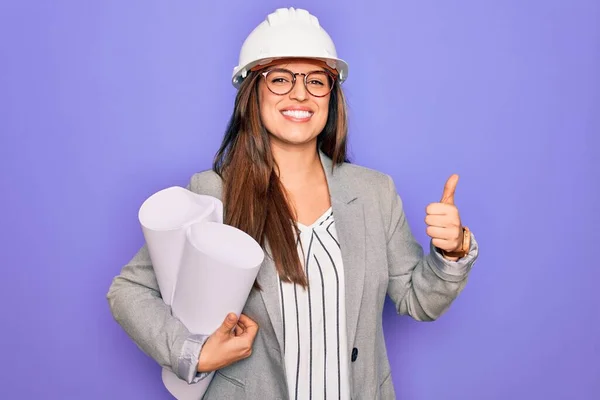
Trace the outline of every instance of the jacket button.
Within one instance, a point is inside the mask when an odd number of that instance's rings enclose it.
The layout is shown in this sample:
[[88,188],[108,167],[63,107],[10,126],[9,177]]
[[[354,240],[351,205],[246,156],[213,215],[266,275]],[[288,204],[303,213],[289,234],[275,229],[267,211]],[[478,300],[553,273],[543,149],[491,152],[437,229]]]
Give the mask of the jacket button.
[[354,362],[356,361],[358,354],[358,350],[357,348],[353,348],[351,356],[351,361]]

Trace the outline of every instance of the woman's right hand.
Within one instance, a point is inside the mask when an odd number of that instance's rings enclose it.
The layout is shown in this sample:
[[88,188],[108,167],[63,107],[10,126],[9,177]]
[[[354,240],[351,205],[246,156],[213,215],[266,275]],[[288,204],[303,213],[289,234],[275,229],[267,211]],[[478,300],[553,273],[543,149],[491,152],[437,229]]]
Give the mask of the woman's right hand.
[[241,314],[239,320],[235,313],[230,313],[219,328],[207,339],[203,346],[201,351],[197,368],[198,372],[207,372],[214,371],[227,366],[250,356],[252,352],[252,345],[258,331],[258,326],[255,322],[245,315]]

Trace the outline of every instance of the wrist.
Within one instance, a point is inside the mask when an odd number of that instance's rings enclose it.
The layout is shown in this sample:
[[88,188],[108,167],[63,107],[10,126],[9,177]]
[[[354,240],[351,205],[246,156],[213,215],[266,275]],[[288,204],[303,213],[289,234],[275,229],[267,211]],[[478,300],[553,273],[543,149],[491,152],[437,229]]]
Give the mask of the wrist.
[[461,258],[457,256],[452,256],[448,255],[448,253],[442,250],[442,257],[447,260],[450,261],[457,261]]
[[206,342],[205,342],[200,349],[197,366],[196,365],[197,372],[201,373],[210,372],[213,370],[210,361],[210,357],[208,353],[208,349],[206,348],[205,347]]
[[462,239],[460,244],[458,248],[453,251],[448,251],[442,250],[442,254],[445,259],[452,261],[456,261],[461,258],[468,254],[470,247],[470,238],[471,236],[469,228],[463,225],[462,232]]

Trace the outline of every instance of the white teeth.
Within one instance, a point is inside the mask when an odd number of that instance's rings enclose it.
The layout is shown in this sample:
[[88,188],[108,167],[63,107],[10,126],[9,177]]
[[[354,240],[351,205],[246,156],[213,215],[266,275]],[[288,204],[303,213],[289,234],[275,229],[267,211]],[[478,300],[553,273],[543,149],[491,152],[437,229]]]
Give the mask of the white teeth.
[[309,118],[312,114],[312,113],[308,111],[292,110],[286,110],[281,113],[284,114],[284,115],[299,119]]

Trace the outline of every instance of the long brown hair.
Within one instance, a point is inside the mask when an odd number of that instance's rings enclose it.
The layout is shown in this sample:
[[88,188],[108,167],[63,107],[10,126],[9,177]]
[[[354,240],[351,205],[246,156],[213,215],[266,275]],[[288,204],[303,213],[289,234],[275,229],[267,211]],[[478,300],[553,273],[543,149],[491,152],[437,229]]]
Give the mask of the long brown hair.
[[[287,282],[294,282],[305,287],[308,283],[298,255],[296,241],[298,230],[283,187],[276,172],[276,164],[271,151],[269,134],[261,121],[258,94],[261,75],[259,71],[252,71],[243,82],[236,96],[234,109],[226,130],[222,143],[214,159],[213,169],[223,180],[224,223],[235,227],[249,234],[265,249],[267,244],[281,280]],[[333,162],[334,166],[343,162],[348,162],[346,146],[347,142],[347,123],[346,104],[342,89],[336,79],[330,97],[327,122],[323,130],[317,137],[317,145]]]

